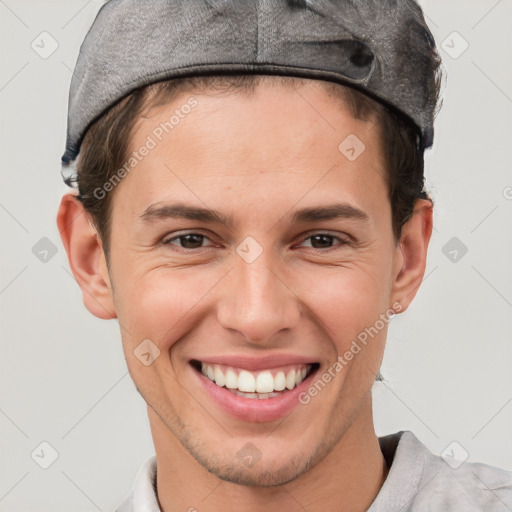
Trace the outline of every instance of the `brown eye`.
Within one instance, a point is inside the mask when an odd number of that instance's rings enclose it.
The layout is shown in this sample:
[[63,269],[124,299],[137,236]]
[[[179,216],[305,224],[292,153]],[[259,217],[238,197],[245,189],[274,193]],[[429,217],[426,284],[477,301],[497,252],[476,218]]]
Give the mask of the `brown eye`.
[[202,244],[205,239],[208,240],[206,236],[199,233],[189,233],[185,234],[182,234],[163,241],[163,245],[177,245],[172,243],[173,242],[178,240],[180,241],[178,247],[185,249],[192,249],[190,250],[201,248],[203,247]]
[[307,241],[307,240],[311,240],[311,248],[321,250],[326,250],[330,249],[334,247],[334,242],[340,242],[336,245],[342,246],[350,244],[350,240],[344,238],[339,236],[332,235],[328,233],[319,233],[308,236],[304,239],[303,243]]
[[333,240],[334,242],[334,237],[330,235],[321,234],[319,235],[315,235],[310,237],[310,238],[312,242],[312,247],[322,249],[328,248],[328,247],[332,246]]

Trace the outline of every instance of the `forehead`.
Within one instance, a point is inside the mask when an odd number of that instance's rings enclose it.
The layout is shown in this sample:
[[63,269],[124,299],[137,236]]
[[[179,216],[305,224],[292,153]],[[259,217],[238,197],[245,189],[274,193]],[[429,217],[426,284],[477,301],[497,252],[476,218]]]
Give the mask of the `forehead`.
[[272,200],[275,205],[311,199],[317,196],[332,203],[342,195],[371,210],[374,196],[387,197],[387,187],[379,135],[374,123],[357,119],[344,101],[315,81],[309,81],[300,86],[264,82],[251,91],[182,91],[167,102],[149,109],[139,121],[132,136],[129,153],[140,153],[144,147],[151,147],[124,179],[119,193],[130,195],[130,203],[140,213],[153,203],[167,199],[181,199],[185,196],[199,203],[202,198],[228,200],[234,207],[237,199],[240,207]]

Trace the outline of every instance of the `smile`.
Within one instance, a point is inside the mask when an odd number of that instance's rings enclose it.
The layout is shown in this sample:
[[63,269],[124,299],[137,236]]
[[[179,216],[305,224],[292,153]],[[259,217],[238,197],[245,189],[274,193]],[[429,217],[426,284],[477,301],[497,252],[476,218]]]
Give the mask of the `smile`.
[[258,372],[254,372],[235,367],[217,364],[212,365],[207,363],[201,362],[201,372],[219,387],[224,387],[239,396],[255,399],[265,399],[275,397],[286,390],[292,390],[304,380],[310,373],[313,365],[292,365],[278,369],[270,369]]
[[[255,422],[273,421],[288,414],[300,403],[298,397],[301,391],[307,388],[310,378],[319,368],[319,363],[299,362],[273,367],[272,363],[265,368],[263,360],[249,364],[241,363],[247,368],[241,368],[232,364],[223,364],[215,362],[205,362],[193,359],[190,363],[210,401],[230,415],[244,421]],[[230,363],[236,363],[233,358]]]

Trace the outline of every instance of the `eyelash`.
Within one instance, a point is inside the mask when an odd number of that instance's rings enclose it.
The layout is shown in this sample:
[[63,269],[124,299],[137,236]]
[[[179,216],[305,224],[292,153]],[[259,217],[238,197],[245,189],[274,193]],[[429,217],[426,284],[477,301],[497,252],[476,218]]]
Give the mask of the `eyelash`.
[[[353,245],[352,241],[347,237],[346,238],[336,235],[331,234],[327,232],[319,232],[308,233],[308,236],[302,239],[301,243],[314,237],[323,235],[339,241],[341,246],[340,248],[344,246],[349,246]],[[168,239],[163,239],[162,242],[163,245],[171,245],[171,242],[184,238],[191,235],[197,235],[211,241],[205,234],[194,231],[189,232],[185,232]],[[209,248],[207,247],[202,247],[194,249],[189,249],[180,247],[176,249],[178,252],[193,253],[202,249]],[[316,251],[324,252],[328,252],[336,249],[336,247],[331,247],[326,249],[322,249],[310,248]]]

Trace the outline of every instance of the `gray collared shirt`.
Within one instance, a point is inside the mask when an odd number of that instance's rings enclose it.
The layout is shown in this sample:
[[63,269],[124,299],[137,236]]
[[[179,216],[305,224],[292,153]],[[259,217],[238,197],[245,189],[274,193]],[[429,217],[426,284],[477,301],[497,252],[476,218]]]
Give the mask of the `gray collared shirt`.
[[[432,453],[409,431],[404,431],[379,438],[380,446],[390,469],[386,480],[379,493],[367,512],[467,512],[479,511],[492,512],[512,512],[512,472],[479,463],[465,462],[459,466]],[[156,456],[149,457],[138,472],[131,492],[115,512],[161,512],[156,495]]]

